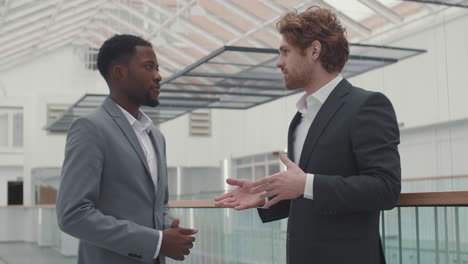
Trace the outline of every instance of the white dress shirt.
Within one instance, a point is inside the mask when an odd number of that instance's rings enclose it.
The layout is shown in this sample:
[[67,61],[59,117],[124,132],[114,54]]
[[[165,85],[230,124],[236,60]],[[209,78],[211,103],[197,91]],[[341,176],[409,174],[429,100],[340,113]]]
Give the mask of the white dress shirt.
[[[311,95],[304,94],[298,101],[296,105],[299,112],[300,112],[302,117],[294,132],[294,137],[295,139],[293,143],[294,159],[295,164],[299,164],[300,159],[305,140],[310,127],[315,117],[330,94],[343,78],[340,74],[335,78]],[[307,174],[307,177],[304,192],[304,198],[313,199],[313,190],[314,174]]]
[[[158,180],[157,160],[155,148],[152,143],[149,134],[153,125],[153,121],[143,112],[139,110],[137,119],[124,109],[118,105],[121,110],[129,122],[133,129],[137,137],[144,152],[153,182],[156,193]],[[155,259],[158,257],[162,242],[162,238],[163,236],[162,231],[159,231],[159,239],[154,257]]]

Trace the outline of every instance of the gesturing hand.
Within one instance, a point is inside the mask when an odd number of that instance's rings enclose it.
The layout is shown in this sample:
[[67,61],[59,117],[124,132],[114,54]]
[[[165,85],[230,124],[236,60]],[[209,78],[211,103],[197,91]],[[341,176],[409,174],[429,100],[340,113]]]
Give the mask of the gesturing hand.
[[253,183],[249,180],[241,179],[235,179],[229,178],[225,181],[230,185],[239,186],[239,187],[225,194],[219,196],[215,198],[215,206],[222,207],[233,208],[237,210],[242,210],[251,208],[255,208],[263,205],[265,200],[259,193],[251,193],[249,184]]
[[160,255],[166,256],[176,260],[184,260],[186,255],[190,255],[190,250],[193,246],[193,242],[195,241],[195,237],[192,235],[197,234],[198,230],[194,229],[183,228],[179,227],[180,219],[176,218],[171,224],[171,227],[163,231],[163,236],[162,243],[160,251]]
[[251,194],[259,194],[261,198],[276,196],[265,205],[266,207],[270,207],[282,200],[296,198],[304,194],[305,185],[307,176],[305,172],[300,169],[295,163],[290,160],[284,152],[280,152],[279,155],[280,159],[287,168],[287,171],[280,172],[267,177],[265,177],[254,182],[249,185]]

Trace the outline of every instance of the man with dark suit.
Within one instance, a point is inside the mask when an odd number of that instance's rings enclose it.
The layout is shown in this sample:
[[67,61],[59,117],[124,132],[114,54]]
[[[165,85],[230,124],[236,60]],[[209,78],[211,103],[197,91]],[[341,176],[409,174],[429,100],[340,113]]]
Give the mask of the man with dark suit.
[[383,94],[364,90],[353,86],[340,75],[349,55],[349,46],[345,36],[345,30],[331,10],[313,7],[301,13],[293,12],[286,14],[276,25],[283,38],[277,65],[283,73],[286,89],[304,89],[305,93],[297,103],[298,110],[291,123],[288,135],[288,156],[280,152],[280,158],[288,170],[252,182],[244,179],[228,179],[228,183],[239,187],[215,199],[218,206],[234,208],[238,210],[259,207],[258,211],[263,223],[288,218],[287,243],[287,263],[292,264],[302,263],[333,264],[353,263],[360,264],[374,264],[385,263],[379,232],[379,211],[393,208],[399,199],[401,180],[400,158],[397,147],[399,143],[399,130],[394,110],[390,101]]
[[167,173],[165,153],[166,149],[164,137],[153,124],[151,119],[138,108],[143,105],[154,107],[159,104],[160,82],[159,65],[154,51],[150,43],[138,37],[130,35],[116,35],[104,42],[98,53],[98,69],[109,86],[110,94],[99,107],[90,114],[75,121],[68,132],[60,187],[57,202],[57,216],[60,229],[80,240],[78,256],[78,264],[111,263],[115,264],[134,263],[165,263],[164,256],[180,260],[190,253],[197,230],[178,227],[180,219],[173,219],[168,207]]

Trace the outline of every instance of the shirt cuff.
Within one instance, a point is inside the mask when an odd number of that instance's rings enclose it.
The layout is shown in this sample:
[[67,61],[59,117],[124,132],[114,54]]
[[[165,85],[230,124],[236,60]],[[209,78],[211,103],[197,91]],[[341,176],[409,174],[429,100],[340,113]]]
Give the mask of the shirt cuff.
[[306,198],[312,200],[313,200],[313,188],[314,178],[315,174],[307,174],[305,187],[304,192],[304,198]]
[[264,209],[268,209],[270,208],[266,206],[267,202],[269,201],[268,197],[265,197],[265,202],[263,206],[257,208]]
[[156,259],[158,257],[162,242],[163,235],[162,231],[159,231],[159,240],[157,246],[156,253],[155,251],[154,259]]

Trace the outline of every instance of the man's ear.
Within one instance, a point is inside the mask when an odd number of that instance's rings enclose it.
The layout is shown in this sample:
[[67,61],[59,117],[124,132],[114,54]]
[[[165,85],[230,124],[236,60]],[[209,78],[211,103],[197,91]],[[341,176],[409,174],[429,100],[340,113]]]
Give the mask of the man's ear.
[[314,61],[318,60],[320,57],[320,55],[322,47],[321,43],[317,40],[314,40],[308,48],[306,48],[306,52],[309,57]]
[[111,74],[112,79],[119,81],[123,80],[126,76],[127,72],[127,69],[122,65],[114,65],[111,70],[110,74]]

